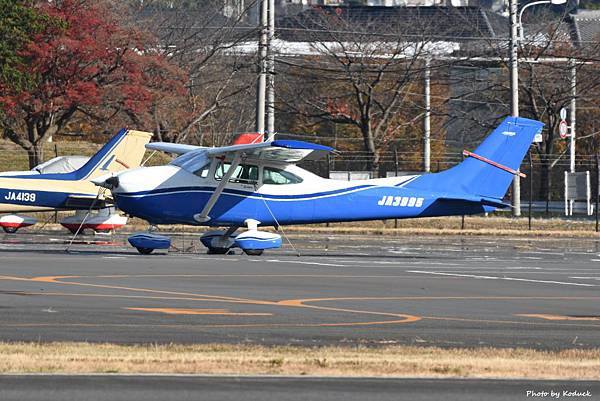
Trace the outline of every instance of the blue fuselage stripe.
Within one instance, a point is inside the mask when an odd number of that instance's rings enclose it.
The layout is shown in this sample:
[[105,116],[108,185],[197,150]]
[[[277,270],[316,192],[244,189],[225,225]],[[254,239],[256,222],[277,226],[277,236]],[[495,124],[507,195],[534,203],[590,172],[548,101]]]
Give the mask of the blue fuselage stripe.
[[[404,188],[370,185],[364,185],[337,190],[312,194],[290,195],[278,195],[260,194],[228,189],[222,194],[209,214],[211,218],[205,225],[243,225],[246,219],[250,218],[260,221],[262,225],[317,223],[331,221],[349,221],[450,215],[475,214],[495,210],[472,202],[446,200],[441,201],[429,192],[425,193]],[[113,195],[119,208],[125,212],[155,224],[184,224],[201,225],[192,217],[201,211],[213,192],[214,187],[186,187],[184,188],[172,188],[141,194],[120,194],[116,191]]]
[[[374,185],[362,185],[334,190],[309,194],[291,195],[283,195],[265,194],[227,188],[222,193],[234,195],[240,195],[246,197],[254,197],[268,199],[305,199],[346,193],[359,190],[375,187]],[[167,194],[172,194],[188,192],[214,192],[215,187],[205,186],[190,186],[186,187],[158,188],[153,190],[118,194],[121,197],[142,197]]]
[[27,206],[58,208],[63,207],[70,196],[87,197],[94,200],[94,196],[90,196],[90,194],[79,193],[61,192],[48,191],[11,189],[12,188],[0,188],[0,203]]

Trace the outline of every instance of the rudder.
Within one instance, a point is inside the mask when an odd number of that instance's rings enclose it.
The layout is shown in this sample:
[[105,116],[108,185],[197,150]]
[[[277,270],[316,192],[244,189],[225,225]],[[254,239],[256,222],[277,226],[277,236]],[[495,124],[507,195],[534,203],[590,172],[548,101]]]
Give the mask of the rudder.
[[[513,174],[470,156],[458,165],[439,173],[423,175],[406,186],[408,188],[421,189],[444,193],[461,193],[502,200],[513,178]],[[518,169],[536,134],[540,132],[544,124],[538,121],[519,117],[507,117],[502,122],[477,148],[473,153],[514,170]]]
[[153,133],[123,129],[107,143],[83,166],[76,172],[78,179],[91,179],[98,176],[109,173],[122,171],[127,169],[139,167],[146,150],[145,146],[151,139]]

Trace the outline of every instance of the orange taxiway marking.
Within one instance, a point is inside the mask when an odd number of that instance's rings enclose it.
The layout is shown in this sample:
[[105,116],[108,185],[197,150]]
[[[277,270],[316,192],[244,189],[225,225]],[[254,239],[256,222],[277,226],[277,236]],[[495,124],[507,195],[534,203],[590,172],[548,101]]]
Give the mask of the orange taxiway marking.
[[13,278],[29,281],[43,282],[66,285],[84,286],[88,287],[113,289],[131,291],[183,296],[203,298],[209,300],[237,303],[262,304],[267,305],[271,305],[274,303],[270,301],[257,300],[211,295],[190,293],[184,292],[168,291],[143,288],[111,285],[95,284],[78,282],[64,281],[60,281],[60,279],[69,278],[81,278],[81,276],[41,276],[27,279],[19,278]]
[[514,316],[528,317],[554,321],[600,321],[600,316],[566,316],[562,315],[542,314],[517,314]]
[[131,307],[123,308],[123,309],[136,311],[157,312],[166,314],[179,315],[216,315],[239,316],[272,316],[272,313],[251,313],[231,312],[226,309],[190,309],[168,308],[153,308]]
[[[267,301],[228,297],[180,292],[167,291],[142,288],[107,285],[96,284],[67,281],[60,281],[60,279],[73,278],[81,278],[81,276],[64,276],[44,276],[29,278],[29,279],[13,277],[18,280],[44,282],[57,284],[82,286],[113,289],[179,296],[185,296],[199,300],[206,301],[238,303],[243,303],[261,305],[267,305],[308,308],[318,310],[342,312],[357,314],[362,314],[395,317],[396,319],[384,321],[356,322],[348,322],[309,324],[306,326],[323,327],[348,326],[359,326],[410,323],[421,320],[421,317],[403,314],[337,308],[331,307],[323,307],[315,305],[307,305],[303,302],[318,301],[322,299],[291,300],[276,302],[278,301]],[[350,298],[341,298],[344,299],[352,299]]]
[[[322,299],[318,298],[312,299],[302,299],[284,300],[277,302],[278,305],[307,308],[319,310],[342,312],[361,314],[375,315],[397,317],[403,318],[400,320],[378,322],[371,322],[356,325],[361,325],[372,324],[370,325],[409,323],[418,321],[423,318],[419,316],[405,314],[384,312],[370,311],[321,306],[315,305],[309,305],[305,303],[327,300],[333,301],[341,299],[348,300],[360,300],[364,298],[358,298],[338,298],[340,299],[332,298]],[[336,324],[332,324],[333,327]]]

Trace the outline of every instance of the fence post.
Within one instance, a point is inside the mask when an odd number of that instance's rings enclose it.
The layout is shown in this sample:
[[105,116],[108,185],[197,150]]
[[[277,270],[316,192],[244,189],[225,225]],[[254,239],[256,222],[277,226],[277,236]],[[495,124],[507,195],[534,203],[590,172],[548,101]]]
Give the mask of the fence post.
[[598,152],[596,149],[596,208],[595,212],[596,216],[596,232],[598,232],[598,203],[600,203],[600,164],[598,161]]
[[[58,157],[59,152],[58,151],[58,147],[57,143],[54,143],[54,149],[55,157]],[[58,222],[58,211],[55,211],[54,214],[54,224],[57,224]]]
[[532,213],[532,209],[533,177],[533,165],[532,161],[531,150],[530,149],[528,153],[529,159],[529,176],[530,174],[529,181],[529,200],[528,221],[528,228],[531,232],[532,227],[531,226]]
[[[394,147],[394,159],[395,173],[395,177],[398,177],[399,167],[399,165],[398,152],[396,147]],[[396,217],[394,220],[394,228],[397,229],[398,227],[398,220]]]
[[[465,226],[465,216],[463,213],[461,220],[461,230],[464,230]],[[461,160],[464,161],[465,155],[463,154],[465,153],[461,154]]]

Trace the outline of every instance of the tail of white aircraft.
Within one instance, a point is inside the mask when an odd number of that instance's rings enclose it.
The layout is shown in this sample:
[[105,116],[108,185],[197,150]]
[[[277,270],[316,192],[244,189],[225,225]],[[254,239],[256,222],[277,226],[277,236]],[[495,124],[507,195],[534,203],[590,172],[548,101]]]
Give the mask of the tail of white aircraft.
[[139,167],[145,153],[145,146],[150,140],[152,133],[140,131],[122,129],[121,131],[106,144],[84,165],[79,169],[74,172],[75,176],[74,178],[78,180],[88,180],[109,173],[122,171],[127,169]]

